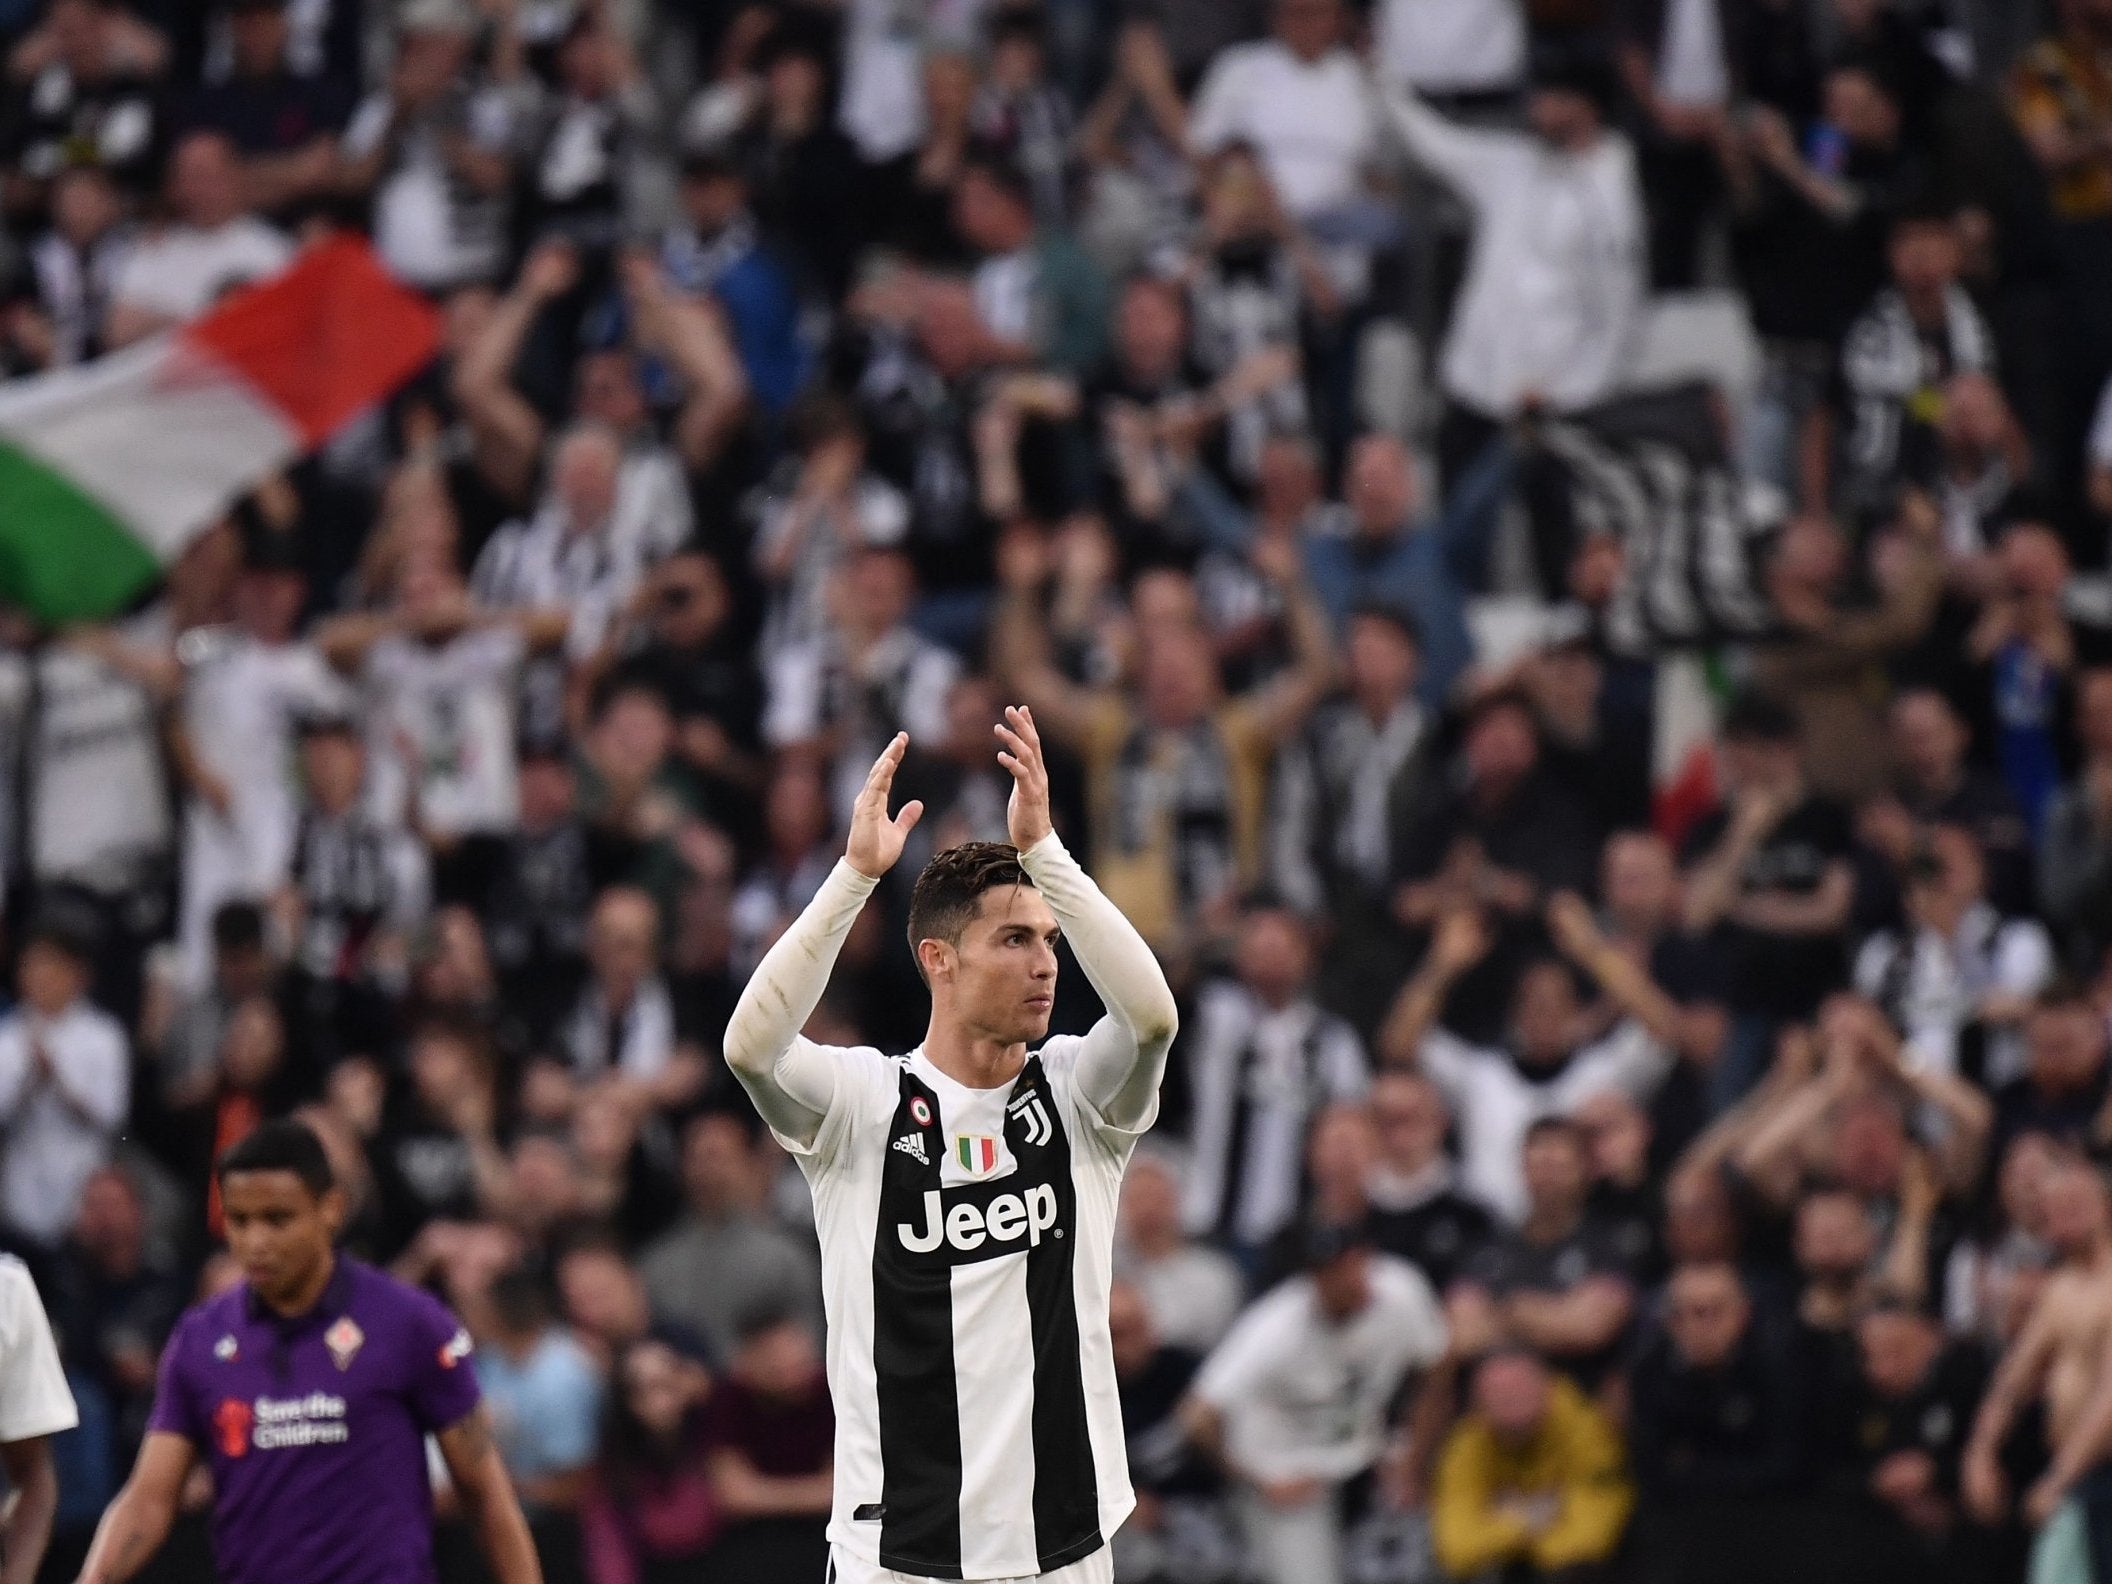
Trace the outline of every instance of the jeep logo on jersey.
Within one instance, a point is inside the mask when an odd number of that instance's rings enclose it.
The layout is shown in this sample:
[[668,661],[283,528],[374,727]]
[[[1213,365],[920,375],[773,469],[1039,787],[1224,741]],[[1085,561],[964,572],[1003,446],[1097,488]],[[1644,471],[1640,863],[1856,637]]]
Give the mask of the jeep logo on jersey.
[[973,1196],[951,1196],[932,1189],[923,1195],[923,1227],[898,1222],[897,1235],[903,1247],[914,1254],[930,1254],[944,1244],[960,1254],[980,1253],[979,1258],[1007,1251],[1008,1245],[1038,1246],[1044,1234],[1063,1235],[1057,1226],[1058,1200],[1054,1187],[1045,1183],[1027,1188],[1024,1193],[1004,1192],[991,1196],[986,1204],[977,1204]]

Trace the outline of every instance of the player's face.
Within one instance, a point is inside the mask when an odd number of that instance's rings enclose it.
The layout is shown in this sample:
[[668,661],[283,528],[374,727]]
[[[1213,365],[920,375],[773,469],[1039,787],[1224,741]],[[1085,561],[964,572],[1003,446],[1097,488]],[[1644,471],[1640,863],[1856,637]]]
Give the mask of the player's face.
[[1059,932],[1057,921],[1039,890],[1028,886],[1003,886],[983,893],[977,917],[962,932],[953,979],[954,1011],[977,1033],[1009,1044],[1037,1040],[1047,1033],[1052,1009],[1057,967],[1055,947]]
[[318,1197],[290,1170],[230,1173],[222,1185],[223,1214],[228,1246],[253,1289],[268,1302],[299,1293],[327,1261],[344,1212],[342,1194],[333,1188]]

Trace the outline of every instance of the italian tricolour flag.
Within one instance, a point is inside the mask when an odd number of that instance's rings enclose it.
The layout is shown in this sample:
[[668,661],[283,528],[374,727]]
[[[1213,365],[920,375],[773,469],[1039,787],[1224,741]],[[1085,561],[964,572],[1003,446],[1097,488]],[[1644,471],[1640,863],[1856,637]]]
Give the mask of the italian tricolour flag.
[[429,361],[438,342],[438,318],[428,303],[389,278],[364,242],[337,238],[309,249],[277,277],[234,294],[192,323],[89,364],[0,385],[0,598],[51,625],[113,614],[149,586],[196,536],[267,475],[320,444],[350,417],[394,390]]
[[1715,807],[1718,796],[1716,745],[1725,687],[1720,669],[1712,660],[1688,651],[1660,656],[1656,667],[1653,742],[1653,826],[1676,847],[1692,824]]

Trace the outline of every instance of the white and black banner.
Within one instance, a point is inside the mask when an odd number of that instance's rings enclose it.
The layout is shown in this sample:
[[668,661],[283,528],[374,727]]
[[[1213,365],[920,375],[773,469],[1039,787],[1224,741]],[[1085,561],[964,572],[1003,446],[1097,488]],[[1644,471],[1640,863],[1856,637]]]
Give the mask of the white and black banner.
[[1623,548],[1624,573],[1606,618],[1606,634],[1615,648],[1637,655],[1765,637],[1776,628],[1764,585],[1765,562],[1788,508],[1779,490],[1741,477],[1728,457],[1710,391],[1695,384],[1624,397],[1579,414],[1544,420],[1530,431],[1536,466],[1554,473],[1528,491],[1534,511],[1563,511],[1573,544],[1593,535],[1613,536]]

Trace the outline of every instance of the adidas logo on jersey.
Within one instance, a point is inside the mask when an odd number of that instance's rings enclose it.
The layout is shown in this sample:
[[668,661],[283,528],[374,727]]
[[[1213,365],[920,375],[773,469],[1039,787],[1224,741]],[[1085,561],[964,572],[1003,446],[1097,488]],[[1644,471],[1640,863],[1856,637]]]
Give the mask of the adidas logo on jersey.
[[923,1197],[925,1226],[920,1230],[907,1223],[897,1223],[898,1237],[903,1247],[913,1253],[930,1253],[945,1244],[960,1252],[975,1251],[987,1242],[1010,1243],[1025,1238],[1031,1248],[1038,1246],[1044,1232],[1055,1227],[1059,1207],[1054,1187],[1038,1183],[1023,1194],[1005,1192],[992,1198],[986,1210],[971,1202],[957,1202],[945,1210],[940,1191],[928,1190]]
[[928,1166],[930,1162],[923,1134],[907,1134],[895,1139],[891,1147],[913,1158],[920,1165]]
[[1051,1140],[1054,1131],[1039,1094],[1029,1089],[1015,1098],[1007,1106],[1008,1114],[1021,1123],[1024,1130],[1024,1142],[1031,1147],[1041,1148]]

